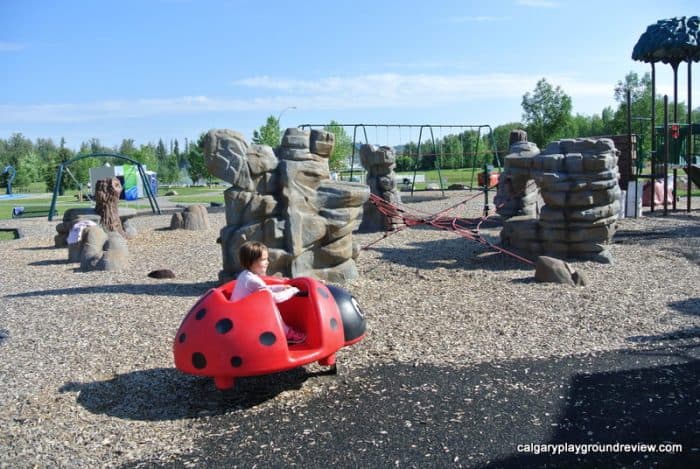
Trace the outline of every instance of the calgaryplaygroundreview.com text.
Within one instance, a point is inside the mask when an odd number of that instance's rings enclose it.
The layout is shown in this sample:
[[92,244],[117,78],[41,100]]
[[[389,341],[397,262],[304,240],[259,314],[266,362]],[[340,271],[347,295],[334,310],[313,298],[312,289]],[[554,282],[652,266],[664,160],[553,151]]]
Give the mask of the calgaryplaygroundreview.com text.
[[540,444],[534,443],[517,445],[517,451],[523,453],[531,453],[536,455],[549,453],[556,455],[567,453],[571,453],[579,455],[585,455],[591,453],[679,453],[683,451],[683,445],[675,443],[652,444],[646,443],[618,443],[601,444],[597,443],[575,443]]

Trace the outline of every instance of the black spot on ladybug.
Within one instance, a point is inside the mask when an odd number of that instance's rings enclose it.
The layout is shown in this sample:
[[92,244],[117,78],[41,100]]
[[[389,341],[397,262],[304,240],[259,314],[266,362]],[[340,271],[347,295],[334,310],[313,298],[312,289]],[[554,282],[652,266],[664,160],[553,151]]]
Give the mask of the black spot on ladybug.
[[199,307],[199,305],[203,303],[205,299],[207,299],[211,294],[211,293],[215,290],[211,289],[201,297],[199,299],[195,304],[189,311],[185,320]]
[[205,368],[207,364],[205,356],[202,353],[196,352],[192,354],[192,362],[193,366],[197,369],[201,369]]
[[324,299],[328,299],[330,296],[328,292],[325,287],[319,286],[318,288],[317,286],[317,291]]
[[332,330],[336,330],[338,327],[338,323],[336,319],[335,318],[331,318],[330,323],[330,327]]
[[276,336],[271,332],[265,332],[261,334],[259,339],[261,344],[268,346],[269,346],[273,345],[276,341]]
[[226,318],[225,318],[218,321],[215,326],[216,331],[220,334],[224,334],[230,331],[233,327],[233,323],[230,319]]
[[197,320],[201,320],[206,314],[206,308],[203,308],[197,312],[195,316],[195,317]]
[[185,333],[181,333],[179,337],[179,343],[184,343],[186,339],[186,335]]
[[242,358],[238,356],[235,356],[231,358],[230,362],[232,367],[240,367],[242,364]]

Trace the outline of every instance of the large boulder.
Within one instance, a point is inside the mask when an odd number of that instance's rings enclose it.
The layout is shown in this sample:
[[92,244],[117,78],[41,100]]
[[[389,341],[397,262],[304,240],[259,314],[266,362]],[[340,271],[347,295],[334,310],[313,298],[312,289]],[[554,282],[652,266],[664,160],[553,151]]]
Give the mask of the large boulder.
[[211,228],[210,222],[207,209],[204,205],[198,204],[187,206],[182,212],[175,212],[171,219],[171,229],[181,229],[197,231],[198,230],[206,230]]

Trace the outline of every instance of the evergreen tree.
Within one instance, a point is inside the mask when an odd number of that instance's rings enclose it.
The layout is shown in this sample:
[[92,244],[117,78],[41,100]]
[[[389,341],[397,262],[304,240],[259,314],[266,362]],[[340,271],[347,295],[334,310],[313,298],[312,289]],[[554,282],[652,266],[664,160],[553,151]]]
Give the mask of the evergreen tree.
[[159,164],[163,162],[167,159],[168,154],[163,141],[159,139],[156,149],[155,155],[157,160]]
[[133,157],[137,152],[133,139],[123,139],[118,149],[118,153],[125,156]]
[[[62,138],[57,154],[49,160],[44,171],[44,179],[47,192],[52,192],[56,184],[56,179],[58,167],[59,165],[68,161],[74,157],[73,152],[69,149],[65,147],[65,139]],[[70,177],[64,170],[59,186],[59,195],[64,195],[65,191],[68,187]]]
[[205,165],[203,153],[206,134],[202,133],[200,136],[196,145],[190,145],[189,151],[186,156],[188,164],[187,170],[190,177],[195,184],[209,176],[209,173]]

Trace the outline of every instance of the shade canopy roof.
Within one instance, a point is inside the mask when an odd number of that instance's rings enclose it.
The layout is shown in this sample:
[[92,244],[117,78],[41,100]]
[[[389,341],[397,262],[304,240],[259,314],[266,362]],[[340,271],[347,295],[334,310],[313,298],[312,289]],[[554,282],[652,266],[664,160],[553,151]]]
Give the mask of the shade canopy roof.
[[640,37],[633,50],[632,59],[649,63],[663,62],[677,65],[681,62],[695,62],[700,61],[700,16],[689,16],[660,20],[656,23],[647,27],[647,29]]

